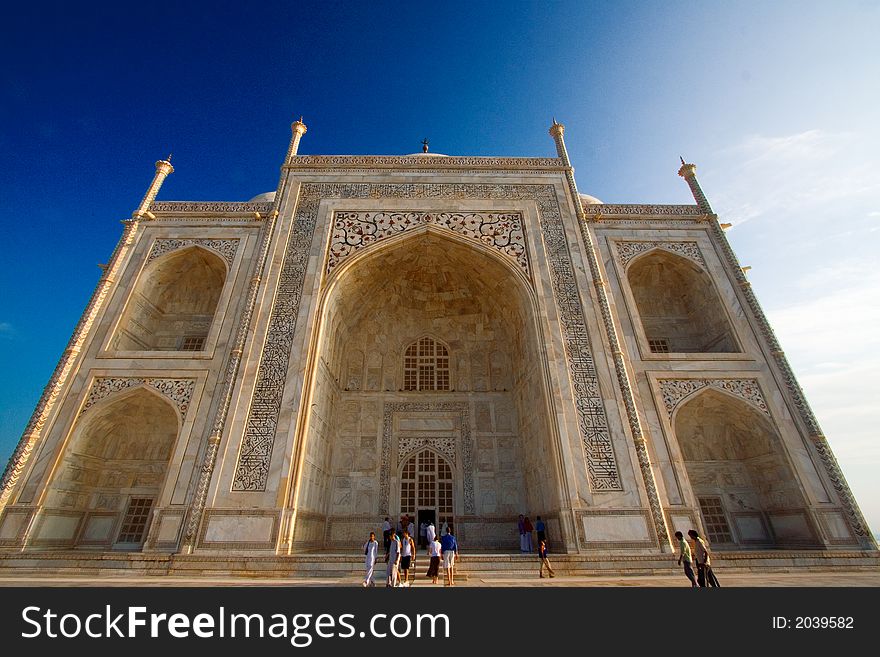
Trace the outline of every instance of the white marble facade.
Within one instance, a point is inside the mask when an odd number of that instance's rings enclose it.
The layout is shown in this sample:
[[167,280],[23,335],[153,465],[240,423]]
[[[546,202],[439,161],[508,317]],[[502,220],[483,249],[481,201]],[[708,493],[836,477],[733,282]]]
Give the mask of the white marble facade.
[[[672,531],[694,527],[713,538],[717,549],[874,547],[866,524],[701,192],[694,206],[607,205],[577,194],[563,147],[558,158],[361,157],[296,155],[304,125],[293,141],[278,190],[247,203],[155,202],[160,177],[127,228],[104,277],[3,478],[0,550],[70,549],[282,555],[310,550],[345,551],[410,505],[451,519],[463,545],[473,549],[517,551],[517,515],[542,516],[557,550],[578,553],[670,551]],[[425,451],[447,471],[406,470]]]

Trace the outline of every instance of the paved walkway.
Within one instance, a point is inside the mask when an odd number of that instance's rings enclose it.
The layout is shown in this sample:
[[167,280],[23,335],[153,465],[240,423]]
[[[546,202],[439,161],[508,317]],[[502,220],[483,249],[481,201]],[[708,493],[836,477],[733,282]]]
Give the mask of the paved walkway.
[[[0,576],[0,586],[43,587],[59,586],[66,587],[129,587],[256,586],[289,587],[295,586],[342,587],[359,587],[361,580],[353,577],[333,578],[306,577],[298,578],[262,578],[218,577],[201,578],[170,576],[133,576],[120,577],[113,576],[89,577],[18,577]],[[532,577],[491,576],[484,577],[478,575],[456,581],[456,588],[475,587],[678,587],[689,586],[685,576],[610,576],[606,577],[564,576],[541,579],[536,574]],[[721,570],[716,573],[723,587],[880,587],[880,571],[788,573],[725,573]],[[413,588],[443,588],[442,584],[433,585],[421,578],[413,584]]]

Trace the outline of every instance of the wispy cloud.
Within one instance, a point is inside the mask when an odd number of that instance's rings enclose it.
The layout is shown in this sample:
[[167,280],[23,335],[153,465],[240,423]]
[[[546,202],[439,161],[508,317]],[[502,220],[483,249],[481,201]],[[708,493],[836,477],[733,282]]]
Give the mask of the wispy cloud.
[[14,337],[15,333],[15,330],[12,324],[8,322],[0,322],[0,339],[8,339]]
[[855,133],[831,133],[820,130],[808,130],[798,133],[780,136],[753,135],[722,151],[714,169],[705,179],[718,189],[712,196],[713,204],[729,223],[738,224],[754,219],[802,212],[807,209],[817,209],[820,204],[844,200],[849,204],[862,199],[870,205],[872,217],[880,187],[880,177],[877,172],[876,158]]

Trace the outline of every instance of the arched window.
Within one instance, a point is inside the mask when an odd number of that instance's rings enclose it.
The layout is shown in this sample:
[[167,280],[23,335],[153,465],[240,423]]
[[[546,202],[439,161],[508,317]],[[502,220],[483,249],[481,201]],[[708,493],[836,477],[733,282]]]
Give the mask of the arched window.
[[429,337],[424,337],[411,344],[406,350],[404,360],[404,390],[410,391],[449,390],[450,386],[449,354],[447,348],[442,344]]

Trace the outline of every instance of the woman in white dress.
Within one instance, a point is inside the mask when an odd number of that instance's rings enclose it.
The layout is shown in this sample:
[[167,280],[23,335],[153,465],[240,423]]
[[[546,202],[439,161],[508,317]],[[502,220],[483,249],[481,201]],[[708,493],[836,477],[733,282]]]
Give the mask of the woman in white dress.
[[364,587],[375,586],[374,579],[374,569],[378,551],[378,544],[374,532],[370,532],[369,539],[363,546],[365,558],[365,565],[366,573],[363,585]]

